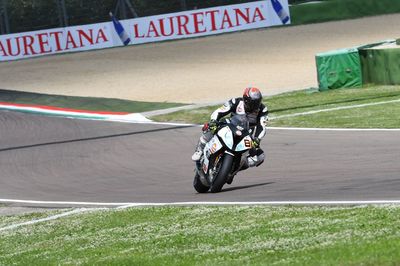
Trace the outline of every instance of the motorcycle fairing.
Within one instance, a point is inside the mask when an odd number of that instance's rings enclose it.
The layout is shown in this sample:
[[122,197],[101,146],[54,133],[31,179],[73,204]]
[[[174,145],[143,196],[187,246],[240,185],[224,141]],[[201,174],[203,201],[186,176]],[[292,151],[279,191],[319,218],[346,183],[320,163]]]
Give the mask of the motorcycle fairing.
[[243,138],[236,147],[235,150],[236,151],[244,151],[250,149],[251,147],[252,140],[250,136],[247,136]]
[[219,151],[223,146],[218,137],[216,136],[214,136],[205,146],[203,152],[204,156],[203,165],[203,171],[206,175],[208,173],[209,163],[209,159],[210,155],[215,153]]

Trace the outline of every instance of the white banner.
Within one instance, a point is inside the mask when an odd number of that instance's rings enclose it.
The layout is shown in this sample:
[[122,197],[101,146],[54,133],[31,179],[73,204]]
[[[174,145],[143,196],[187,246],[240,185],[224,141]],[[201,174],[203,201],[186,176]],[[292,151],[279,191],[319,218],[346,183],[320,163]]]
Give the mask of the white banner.
[[113,47],[115,42],[111,39],[111,25],[109,22],[96,24],[62,28],[14,34],[0,36],[0,61],[7,61],[33,57],[51,54],[70,52],[98,49]]
[[[209,8],[126,20],[120,21],[131,40],[131,45],[176,39],[189,38],[266,27],[290,23],[288,0],[267,0],[242,4]],[[121,46],[122,44],[112,22],[78,26],[5,35],[0,35],[0,61],[7,61],[52,54],[98,49]]]

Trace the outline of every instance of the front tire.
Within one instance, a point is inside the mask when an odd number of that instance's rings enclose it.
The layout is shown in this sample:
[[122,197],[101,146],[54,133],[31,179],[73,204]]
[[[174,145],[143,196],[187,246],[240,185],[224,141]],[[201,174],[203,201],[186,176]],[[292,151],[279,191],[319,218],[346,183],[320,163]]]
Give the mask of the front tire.
[[211,187],[207,186],[206,186],[201,182],[199,174],[198,174],[196,170],[196,174],[194,178],[193,185],[193,186],[198,193],[206,193],[209,189]]
[[214,193],[220,192],[223,186],[226,182],[229,174],[232,168],[232,166],[234,158],[232,155],[228,154],[224,154],[223,158],[222,159],[222,164],[219,171],[212,184],[210,190],[213,194]]

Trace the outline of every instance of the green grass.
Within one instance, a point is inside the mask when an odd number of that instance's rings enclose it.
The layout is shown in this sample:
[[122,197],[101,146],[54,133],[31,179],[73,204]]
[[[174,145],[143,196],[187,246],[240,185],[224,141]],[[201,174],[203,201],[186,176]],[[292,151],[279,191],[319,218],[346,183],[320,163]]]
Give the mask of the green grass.
[[161,102],[162,103],[148,102],[142,102],[117,99],[86,97],[51,95],[16,91],[4,90],[0,90],[0,102],[16,103],[21,104],[26,104],[41,105],[84,110],[97,111],[103,111],[126,112],[132,113],[143,112],[181,106],[184,104]]
[[272,265],[399,265],[400,258],[400,206],[328,207],[299,207],[233,206],[231,207],[171,207],[137,208],[118,211],[100,211],[66,217],[56,220],[12,230],[0,232],[0,265],[33,265],[63,264],[147,265]]
[[328,112],[304,116],[300,116],[295,118],[289,118],[279,119],[271,123],[275,126],[306,127],[315,127],[315,126],[323,128],[387,128],[389,129],[400,128],[400,122],[399,118],[400,110],[400,103],[392,103],[385,105],[383,108],[381,105],[362,108],[358,108],[346,110],[342,110],[333,112]]
[[[49,216],[50,215],[55,215],[64,212],[64,210],[51,210],[47,211],[39,212],[34,212],[25,214],[13,215],[0,215],[0,228],[2,228],[12,224],[17,224],[22,223],[33,220],[44,218]],[[13,208],[11,207],[4,207],[4,205],[0,204],[0,209],[3,208]],[[0,233],[0,239],[1,237],[1,231]]]
[[294,25],[314,23],[337,20],[350,19],[361,17],[395,13],[400,13],[400,1],[390,0],[329,0],[331,1],[326,1],[316,4],[294,5],[290,7],[291,18]]
[[[398,118],[400,114],[400,103],[396,103],[327,112],[309,115],[300,116],[289,118],[279,118],[279,116],[317,110],[371,103],[381,102],[400,99],[400,86],[378,86],[376,87],[370,87],[354,89],[344,89],[321,92],[317,90],[305,90],[286,93],[266,98],[264,102],[268,107],[271,119],[269,126],[292,127],[312,127],[355,128],[400,128],[400,121]],[[181,111],[169,114],[152,117],[153,120],[160,121],[172,121],[201,124],[210,119],[210,114],[219,106],[212,106],[210,107]]]

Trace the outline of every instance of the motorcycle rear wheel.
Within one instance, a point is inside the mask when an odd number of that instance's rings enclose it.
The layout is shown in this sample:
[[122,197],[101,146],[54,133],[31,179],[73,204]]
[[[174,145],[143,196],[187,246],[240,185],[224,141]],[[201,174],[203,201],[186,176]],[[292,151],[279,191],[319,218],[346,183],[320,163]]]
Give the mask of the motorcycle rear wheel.
[[214,193],[220,192],[223,186],[226,182],[229,174],[232,168],[233,161],[234,157],[232,155],[228,154],[224,154],[223,158],[222,159],[222,164],[217,175],[214,179],[210,189],[211,192]]

